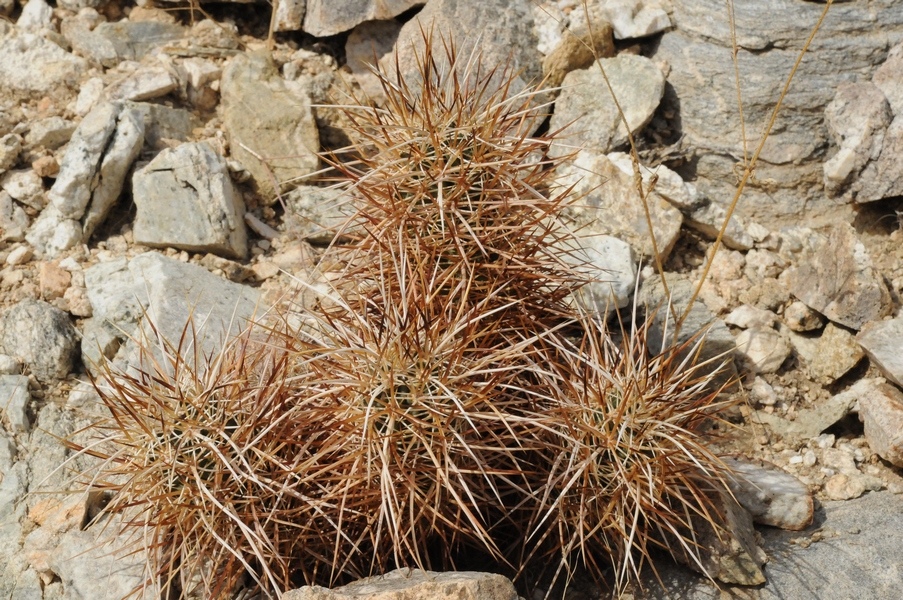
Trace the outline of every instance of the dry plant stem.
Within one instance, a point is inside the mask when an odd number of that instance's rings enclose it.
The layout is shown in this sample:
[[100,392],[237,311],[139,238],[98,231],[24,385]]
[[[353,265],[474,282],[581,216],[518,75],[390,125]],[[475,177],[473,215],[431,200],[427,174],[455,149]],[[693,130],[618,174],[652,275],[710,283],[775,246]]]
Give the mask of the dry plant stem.
[[682,315],[676,324],[676,335],[679,333],[695,302],[707,277],[721,244],[727,228],[744,190],[754,171],[760,155],[774,125],[783,102],[789,90],[790,86],[802,60],[833,4],[833,0],[827,0],[820,17],[811,31],[800,52],[783,87],[778,100],[773,109],[767,125],[764,129],[760,140],[751,158],[746,165],[736,191],[727,211],[725,218],[713,244],[711,252],[698,283],[695,288]]
[[729,18],[732,52],[732,62],[734,70],[736,92],[740,127],[741,127],[741,139],[743,146],[743,163],[744,167],[748,166],[748,143],[743,107],[741,82],[738,56],[739,48],[736,37],[736,25],[733,0],[727,0],[727,7]]

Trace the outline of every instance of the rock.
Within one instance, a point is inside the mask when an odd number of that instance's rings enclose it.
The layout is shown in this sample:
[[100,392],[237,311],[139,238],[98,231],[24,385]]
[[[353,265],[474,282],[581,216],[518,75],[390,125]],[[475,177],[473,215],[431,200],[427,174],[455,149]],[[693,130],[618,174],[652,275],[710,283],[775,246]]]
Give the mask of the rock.
[[379,64],[380,60],[391,53],[402,27],[401,23],[394,20],[365,22],[359,25],[349,34],[345,47],[347,64],[365,95],[369,98],[375,100],[384,100],[384,94],[379,78],[372,72],[372,68]]
[[695,302],[686,317],[676,339],[674,333],[674,315],[680,318],[686,310],[694,288],[690,282],[671,276],[667,279],[671,298],[666,297],[659,275],[646,278],[640,289],[639,302],[646,306],[647,312],[655,311],[653,322],[647,335],[648,346],[654,349],[665,347],[664,340],[670,344],[692,342],[692,348],[686,350],[683,355],[696,351],[695,344],[701,344],[696,362],[698,375],[715,374],[714,386],[727,385],[726,392],[736,388],[737,370],[732,358],[736,348],[734,338],[724,323],[718,319],[699,301]]
[[[772,133],[756,167],[756,181],[746,188],[740,207],[741,215],[763,223],[792,224],[805,214],[829,224],[849,211],[823,193],[823,161],[831,142],[820,107],[828,105],[840,83],[860,80],[884,61],[888,47],[903,35],[903,11],[897,0],[880,0],[873,6],[845,3],[834,5],[794,77]],[[678,125],[685,143],[696,150],[699,159],[693,164],[700,192],[724,205],[733,197],[735,184],[734,168],[744,153],[737,110],[737,91],[731,59],[731,23],[720,0],[673,0],[671,16],[676,29],[664,33],[651,58],[669,64],[669,106],[680,111]],[[768,121],[786,79],[810,31],[823,11],[823,3],[768,0],[735,6],[734,17],[740,74],[744,81],[756,81],[756,91],[744,95],[743,109],[747,132],[754,132],[750,147],[757,143],[756,137]],[[881,33],[874,38],[876,17],[881,19]]]
[[304,239],[311,243],[326,245],[331,243],[336,235],[343,232],[356,212],[351,197],[341,190],[302,185],[291,191],[284,197],[286,208],[284,220],[286,231],[293,237]]
[[592,68],[597,58],[609,58],[615,56],[615,50],[611,25],[606,21],[596,21],[591,31],[587,27],[566,30],[561,40],[549,54],[543,59],[542,66],[547,86],[554,87],[561,85],[567,74],[576,70]]
[[38,32],[45,28],[50,28],[52,19],[52,10],[45,0],[28,0],[24,5],[21,13],[16,23],[17,28],[21,31]]
[[89,237],[106,216],[119,196],[128,170],[140,151],[144,141],[144,127],[139,114],[119,103],[105,103],[94,108],[81,122],[68,145],[56,181],[47,195],[51,204],[41,214],[26,237],[37,250],[51,257]]
[[121,100],[140,101],[155,99],[166,95],[178,88],[179,83],[170,71],[163,67],[148,67],[140,69],[134,73],[123,78],[112,84],[107,90],[107,97],[113,101]]
[[783,316],[785,324],[794,332],[806,332],[819,329],[824,326],[825,320],[823,316],[811,309],[802,302],[798,301],[793,301],[785,308]]
[[903,185],[898,176],[903,166],[903,117],[896,117],[884,133],[884,138],[880,155],[868,163],[852,187],[852,192],[857,202],[866,202],[903,195]]
[[24,169],[22,170],[14,170],[6,172],[0,179],[0,187],[14,199],[37,210],[41,210],[45,205],[43,194],[44,190],[41,178],[31,169]]
[[22,245],[13,249],[6,258],[6,264],[13,266],[27,263],[33,258],[33,250],[28,245]]
[[776,404],[778,400],[777,394],[773,387],[764,379],[756,375],[750,388],[750,399],[752,403],[767,406],[772,406]]
[[[625,144],[628,139],[627,128],[624,123],[624,118],[631,133],[635,134],[650,121],[663,96],[665,79],[660,69],[650,60],[639,55],[623,54],[618,56],[599,60],[597,64],[587,69],[572,71],[565,76],[550,124],[550,129],[554,131],[568,125],[558,143],[552,146],[552,154],[560,156],[572,152],[574,148],[586,149],[596,153],[607,153]],[[612,97],[612,91],[624,114],[622,118]],[[604,70],[612,89],[611,93],[599,67]]]
[[543,56],[547,56],[561,43],[568,25],[568,17],[554,0],[534,3],[533,8],[534,34],[537,39],[537,48]]
[[10,133],[0,137],[0,173],[12,168],[17,164],[22,147],[22,140],[19,135]]
[[149,164],[136,172],[131,183],[137,211],[133,232],[135,242],[152,247],[173,247],[194,252],[212,252],[235,258],[244,258],[247,254],[247,234],[243,219],[245,208],[240,192],[233,187],[225,160],[205,142],[183,144],[175,148],[164,150]]
[[[589,4],[589,11],[590,21],[595,25],[602,22],[611,23],[616,39],[623,40],[649,36],[660,32],[671,27],[671,22],[666,11],[656,3],[643,0],[598,0]],[[570,15],[571,23],[577,22],[583,25],[587,20],[586,4],[578,4],[576,8]]]
[[307,0],[277,0],[274,4],[273,26],[275,31],[279,32],[284,31],[296,31],[302,28],[303,21],[306,8]]
[[[601,234],[617,237],[628,243],[642,256],[653,256],[653,250],[644,209],[634,185],[632,175],[625,172],[604,155],[584,150],[558,167],[559,176],[555,182],[561,190],[574,185],[571,202],[565,209],[565,218],[573,222],[574,228],[580,230],[581,235],[590,236]],[[646,196],[660,257],[665,260],[673,247],[679,234],[682,220],[680,212],[654,191]]]
[[169,143],[173,141],[188,141],[194,129],[202,125],[197,116],[188,110],[177,108],[173,108],[160,104],[140,102],[128,102],[124,105],[129,109],[137,112],[145,127],[145,145],[156,150],[162,150],[169,147]]
[[749,512],[756,523],[796,531],[803,530],[812,523],[814,514],[814,504],[813,499],[806,486],[795,477],[773,465],[762,461],[751,462],[734,458],[724,458],[725,463],[731,472],[729,482],[731,490],[740,504]]
[[30,221],[24,210],[13,201],[9,194],[4,191],[0,191],[0,241],[9,242],[16,242],[24,240]]
[[872,83],[880,89],[889,103],[892,113],[896,116],[903,115],[903,43],[898,42],[889,52],[886,59],[882,65],[876,69],[872,78]]
[[[693,208],[684,212],[686,219],[686,224],[711,239],[716,239],[727,216],[727,211],[725,207],[697,194],[699,201]],[[753,247],[754,241],[752,237],[747,231],[747,225],[744,218],[735,213],[731,217],[722,239],[723,244],[729,248],[737,250],[748,250]]]
[[29,130],[25,137],[26,146],[32,149],[37,148],[44,148],[48,150],[55,150],[69,141],[77,126],[71,121],[58,116],[33,121],[30,125]]
[[865,494],[866,488],[860,478],[854,478],[842,473],[831,476],[825,483],[824,490],[829,499],[834,500],[849,500],[857,498]]
[[75,89],[81,76],[87,69],[87,63],[82,59],[70,54],[54,43],[37,34],[13,29],[5,34],[0,33],[0,78],[7,94],[14,93],[16,97],[27,97],[38,94],[44,95],[68,88]]
[[903,316],[891,320],[871,322],[865,325],[860,333],[856,336],[856,340],[872,361],[882,372],[889,379],[899,386],[903,386],[903,355],[900,351],[899,343],[903,336]]
[[466,571],[440,573],[415,569],[398,569],[385,575],[363,579],[331,590],[317,586],[306,586],[283,594],[283,600],[415,600],[428,598],[432,600],[518,600],[518,595],[511,581],[500,575],[495,574]]
[[155,21],[120,21],[116,22],[104,22],[89,30],[75,30],[70,41],[85,56],[107,67],[112,67],[123,61],[138,61],[158,48],[182,38],[185,34],[185,28],[177,24]]
[[45,382],[66,377],[72,369],[74,359],[78,351],[78,334],[67,315],[58,309],[42,301],[27,299],[19,302],[0,317],[0,352],[14,356],[23,361],[38,380]]
[[590,278],[590,282],[579,289],[576,294],[576,301],[581,308],[591,314],[607,315],[613,310],[626,307],[634,291],[637,281],[637,260],[632,248],[626,243],[615,237],[600,235],[594,236],[579,237],[580,251],[574,256],[568,256],[567,260],[577,260],[580,264],[576,265],[580,272],[584,273]]
[[4,354],[0,354],[0,374],[5,375],[16,375],[20,373],[21,369],[18,361],[11,356]]
[[775,314],[770,311],[744,304],[732,311],[724,317],[724,322],[728,325],[730,325],[744,329],[757,329],[772,328],[777,318]]
[[[827,385],[833,383],[855,367],[864,356],[863,351],[857,343],[853,335],[844,329],[829,322],[820,336],[815,340],[798,335],[791,335],[791,341],[797,350],[798,354],[804,358],[807,372],[813,381]],[[815,341],[810,350],[805,349],[806,343]]]
[[[840,85],[834,98],[825,110],[825,121],[830,133],[839,147],[837,153],[824,164],[826,190],[831,194],[837,196],[843,194],[850,182],[856,179],[869,161],[878,158],[881,154],[885,136],[885,131],[893,119],[893,114],[884,94],[878,87],[871,83],[847,83]],[[856,199],[860,201],[875,200],[879,198]]]
[[221,84],[224,125],[230,140],[231,153],[250,173],[260,193],[268,203],[274,201],[276,192],[293,187],[303,178],[315,172],[319,166],[319,138],[308,95],[288,85],[279,75],[272,60],[262,53],[250,53],[234,56],[224,71]]
[[416,5],[423,4],[422,0],[307,0],[307,7],[304,15],[303,30],[316,37],[326,37],[350,30],[357,25],[366,21],[372,21],[392,19]]
[[39,286],[42,297],[46,300],[50,300],[63,297],[65,293],[71,284],[72,276],[68,271],[60,267],[57,263],[44,261],[40,264],[39,271]]
[[898,467],[903,467],[903,394],[896,388],[888,384],[878,384],[868,393],[863,394],[859,397],[860,417],[864,424],[865,436],[871,448],[884,459]]
[[787,281],[790,291],[800,300],[832,321],[856,330],[886,314],[891,308],[889,292],[881,276],[874,267],[864,245],[859,241],[853,228],[847,224],[829,228],[825,234],[816,234],[787,273]]
[[[219,349],[224,335],[228,332],[235,333],[254,315],[263,313],[258,290],[224,280],[199,266],[180,262],[163,256],[155,252],[148,252],[130,260],[120,259],[96,265],[85,270],[85,283],[95,319],[109,323],[123,342],[128,335],[135,335],[136,327],[146,314],[166,340],[177,343],[188,320],[194,317],[200,347],[206,352],[213,352]],[[82,344],[106,347],[110,340],[89,337],[86,332]]]
[[877,379],[864,379],[859,381],[847,390],[837,394],[825,401],[820,401],[811,407],[798,410],[793,422],[778,416],[761,411],[755,411],[755,420],[769,425],[774,432],[780,436],[798,440],[807,440],[815,437],[847,416],[862,396],[873,394],[883,380]]
[[0,375],[0,412],[4,417],[3,421],[11,434],[16,435],[27,433],[30,429],[30,421],[28,415],[28,406],[31,399],[28,386],[28,377],[21,375]]
[[791,353],[791,347],[786,338],[778,331],[770,327],[755,327],[742,331],[736,338],[737,349],[749,362],[753,372],[758,373],[776,373]]

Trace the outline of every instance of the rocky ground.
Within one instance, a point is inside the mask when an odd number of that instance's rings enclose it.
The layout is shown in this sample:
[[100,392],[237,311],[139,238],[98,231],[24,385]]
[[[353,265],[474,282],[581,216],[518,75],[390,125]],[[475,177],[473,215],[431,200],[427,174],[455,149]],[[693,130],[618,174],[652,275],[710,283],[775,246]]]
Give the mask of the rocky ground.
[[[544,75],[562,86],[547,128],[573,123],[553,153],[581,149],[560,170],[562,185],[573,184],[585,200],[568,214],[587,233],[586,252],[607,279],[588,299],[628,306],[639,268],[644,299],[658,297],[649,232],[635,190],[625,128],[583,41],[595,45],[643,159],[655,237],[676,307],[686,306],[748,158],[823,4],[793,0],[736,3],[736,38],[747,143],[742,140],[727,14],[720,0],[589,0],[561,0],[543,3],[527,0],[351,2],[279,0],[273,45],[267,40],[270,16],[265,4],[176,5],[95,0],[0,0],[0,181],[0,565],[0,596],[15,598],[119,598],[135,584],[141,561],[113,557],[95,542],[113,529],[83,528],[93,505],[82,497],[41,493],[66,488],[65,451],[57,440],[89,422],[93,399],[87,374],[102,357],[127,356],[130,338],[149,315],[164,335],[176,340],[189,313],[204,315],[206,347],[214,347],[220,334],[301,280],[310,281],[318,259],[350,209],[333,192],[315,184],[320,152],[348,143],[347,120],[329,104],[347,102],[349,92],[379,99],[380,90],[364,64],[375,59],[410,70],[410,48],[424,22],[444,31],[475,32],[489,62],[511,59],[525,82]],[[723,450],[745,460],[737,468],[761,487],[737,491],[761,527],[740,544],[718,575],[735,596],[753,598],[899,598],[903,587],[889,558],[903,551],[903,532],[893,516],[903,510],[903,316],[899,316],[903,279],[903,7],[893,0],[858,0],[833,6],[800,69],[699,297],[690,323],[714,322],[708,348],[731,353],[743,401]],[[712,585],[681,569],[665,573],[666,587],[681,597],[718,598]],[[510,583],[461,575],[450,588],[484,585],[486,598],[515,598]],[[356,592],[296,591],[293,598],[351,598]],[[440,598],[429,581],[409,598]]]

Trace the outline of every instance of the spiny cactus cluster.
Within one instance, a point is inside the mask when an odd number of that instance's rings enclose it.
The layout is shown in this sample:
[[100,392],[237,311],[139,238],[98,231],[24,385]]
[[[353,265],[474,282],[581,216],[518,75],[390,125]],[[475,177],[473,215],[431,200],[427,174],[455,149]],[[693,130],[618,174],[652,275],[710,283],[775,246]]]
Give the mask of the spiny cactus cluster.
[[400,566],[453,569],[465,553],[483,553],[516,577],[539,564],[556,576],[583,565],[618,586],[636,577],[654,547],[698,557],[693,531],[696,518],[721,528],[721,517],[709,496],[723,487],[724,467],[700,440],[700,427],[717,409],[710,379],[694,363],[699,339],[677,347],[650,349],[640,316],[634,313],[614,336],[600,315],[587,314],[571,298],[589,279],[576,257],[580,239],[561,220],[564,207],[575,199],[565,190],[552,194],[555,162],[546,151],[555,134],[533,136],[545,108],[535,91],[511,92],[511,71],[483,66],[478,53],[459,55],[452,43],[427,38],[415,83],[396,73],[379,73],[387,100],[383,108],[360,106],[346,109],[359,134],[352,160],[329,158],[357,212],[342,231],[340,283],[316,306],[281,305],[226,343],[219,354],[205,359],[190,352],[191,328],[179,343],[149,344],[140,368],[122,374],[107,364],[96,386],[111,416],[93,427],[102,439],[81,451],[102,459],[90,485],[114,492],[106,511],[125,512],[136,543],[148,552],[148,581],[174,596],[231,597],[241,585],[258,588],[272,598],[302,583],[332,584]]

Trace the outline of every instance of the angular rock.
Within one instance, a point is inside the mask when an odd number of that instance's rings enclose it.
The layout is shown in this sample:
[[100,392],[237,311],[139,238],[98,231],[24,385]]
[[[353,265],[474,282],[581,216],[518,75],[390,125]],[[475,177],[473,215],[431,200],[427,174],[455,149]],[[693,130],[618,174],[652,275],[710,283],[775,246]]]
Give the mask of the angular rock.
[[77,126],[71,121],[58,116],[35,121],[30,124],[29,130],[25,137],[26,145],[30,148],[35,148],[42,147],[48,150],[55,150],[69,141]]
[[[672,25],[667,13],[658,3],[645,0],[598,0],[589,4],[589,11],[590,21],[598,27],[597,23],[606,22],[611,23],[616,39],[627,39],[645,37],[663,31]],[[586,4],[578,4],[577,8],[570,15],[571,27],[575,23],[583,24],[587,21]]]
[[7,93],[13,93],[25,97],[35,94],[47,94],[62,88],[75,88],[81,76],[87,69],[87,62],[67,52],[57,45],[42,36],[14,29],[4,34],[0,33],[0,78]]
[[[746,188],[739,209],[742,215],[763,223],[792,223],[807,214],[827,222],[849,211],[823,193],[823,159],[829,152],[830,140],[820,107],[828,105],[840,83],[862,79],[884,61],[888,47],[903,35],[903,11],[895,0],[880,0],[867,6],[855,3],[835,3],[796,73],[755,172],[756,181]],[[744,157],[744,144],[739,133],[736,84],[731,59],[731,23],[720,0],[673,0],[671,16],[676,29],[664,33],[652,59],[669,63],[670,107],[679,110],[679,121],[675,121],[683,136],[683,142],[696,149],[699,159],[693,164],[700,192],[724,205],[735,192],[737,157]],[[734,5],[739,68],[743,81],[756,81],[755,90],[744,89],[743,109],[747,132],[754,132],[748,146],[755,147],[756,137],[768,121],[788,75],[811,30],[824,9],[823,3],[765,0]],[[881,24],[879,35],[874,38],[876,18]]]
[[234,258],[244,258],[247,253],[247,234],[243,218],[245,208],[240,192],[232,185],[225,159],[206,143],[185,143],[175,148],[164,150],[149,164],[135,173],[132,184],[137,213],[134,225],[134,241],[151,247],[173,247],[195,252],[211,252]]
[[0,191],[0,241],[15,242],[24,240],[30,221],[23,208],[13,201],[9,194],[4,191]]
[[863,357],[864,353],[851,333],[829,322],[819,337],[815,339],[796,334],[791,334],[790,339],[798,355],[805,360],[806,371],[812,380],[825,385],[833,383],[856,366]]
[[13,198],[23,204],[38,210],[42,209],[45,203],[43,196],[44,188],[40,177],[32,169],[10,170],[0,178],[0,187]]
[[[561,93],[556,101],[550,127],[554,131],[569,124],[558,143],[552,146],[553,154],[561,155],[572,152],[574,148],[586,149],[596,153],[607,153],[626,143],[628,139],[628,128],[633,135],[650,121],[663,96],[665,79],[660,69],[650,59],[637,55],[623,54],[615,57],[603,59],[589,68],[570,72],[564,77]],[[622,118],[612,97],[612,91],[624,114]],[[611,87],[611,92],[599,67],[604,70]]]
[[107,90],[107,96],[111,101],[125,100],[138,102],[158,98],[166,95],[178,88],[179,83],[170,71],[163,67],[149,67],[140,69],[136,72],[112,84]]
[[773,312],[745,304],[735,309],[723,318],[726,324],[745,329],[757,329],[772,328],[776,320],[776,316]]
[[881,276],[874,267],[864,245],[859,241],[853,228],[848,225],[833,226],[824,234],[814,235],[787,273],[787,280],[791,292],[800,300],[832,321],[856,330],[886,314],[891,308],[889,292]]
[[735,338],[738,352],[744,355],[755,373],[773,373],[778,371],[791,352],[791,348],[786,338],[778,331],[770,327],[754,327],[743,331]]
[[351,197],[340,190],[302,185],[285,195],[286,212],[284,220],[286,230],[294,237],[304,239],[311,243],[325,245],[331,243],[338,234],[343,232],[356,212]]
[[41,214],[26,237],[37,250],[51,257],[89,237],[106,216],[119,196],[128,170],[140,151],[144,141],[144,126],[137,111],[126,108],[120,103],[105,103],[94,108],[82,121],[69,143],[56,180],[48,195],[50,205]]
[[590,277],[590,282],[579,289],[576,295],[577,302],[580,307],[591,314],[607,315],[613,310],[626,307],[634,291],[637,280],[637,260],[632,248],[626,243],[614,237],[602,235],[579,237],[580,250],[573,256],[567,256],[568,260],[577,259],[581,264],[578,269]]
[[881,156],[886,130],[893,118],[893,114],[884,94],[878,87],[871,83],[846,83],[838,87],[836,95],[825,110],[825,120],[829,131],[839,147],[837,153],[825,162],[824,169],[826,190],[835,196],[840,195],[845,191],[851,181],[855,180],[869,161]]
[[28,377],[21,375],[0,375],[0,412],[4,417],[4,422],[10,432],[15,435],[26,433],[30,430],[30,421],[28,415],[28,405],[31,399],[28,387]]
[[117,22],[104,22],[89,30],[73,32],[71,42],[84,55],[107,67],[111,67],[125,60],[138,61],[156,49],[182,38],[185,34],[186,29],[178,24],[155,21],[121,21]]
[[52,10],[45,0],[28,0],[24,5],[21,13],[16,23],[17,28],[23,31],[37,32],[45,28],[50,28],[52,19]]
[[862,394],[859,398],[859,415],[864,424],[865,436],[871,448],[884,459],[898,467],[903,467],[903,392],[888,384],[878,384],[868,393]]
[[413,600],[429,598],[431,600],[518,600],[519,596],[511,581],[500,575],[495,574],[465,571],[440,573],[415,569],[398,569],[385,575],[363,579],[331,590],[317,586],[306,586],[283,594],[283,600],[380,600]]
[[128,102],[124,105],[131,110],[137,111],[145,127],[145,145],[156,150],[162,150],[170,146],[164,140],[188,141],[194,129],[200,127],[202,124],[196,115],[187,110],[179,108],[173,108],[160,104],[140,102]]
[[[653,248],[642,202],[635,187],[632,174],[628,174],[604,155],[582,150],[575,157],[559,166],[557,184],[562,189],[573,185],[572,202],[565,210],[565,217],[573,222],[583,235],[591,236],[599,234],[611,235],[627,242],[639,253],[645,256],[653,256]],[[682,220],[681,213],[662,197],[654,191],[646,196],[660,257],[666,259],[678,237]]]
[[306,9],[307,0],[276,0],[274,4],[274,14],[273,18],[274,30],[278,32],[285,31],[296,31],[301,29]]
[[794,332],[806,332],[819,329],[824,326],[825,321],[824,317],[804,304],[803,302],[798,301],[794,301],[785,308],[783,316],[785,324]]
[[740,504],[749,512],[756,523],[796,531],[804,529],[812,523],[814,512],[814,501],[806,485],[793,476],[773,465],[762,461],[751,462],[747,460],[731,458],[724,458],[725,463],[731,472],[729,483],[732,492]]
[[32,373],[41,381],[45,382],[66,377],[72,369],[74,359],[78,351],[78,335],[67,314],[45,302],[31,299],[27,299],[19,302],[0,317],[0,352],[16,357],[26,364]]
[[546,85],[550,87],[560,86],[568,73],[577,70],[591,68],[597,58],[609,58],[615,55],[615,50],[611,25],[606,21],[595,21],[591,30],[586,27],[572,27],[566,30],[559,43],[545,57],[542,63],[543,73],[546,78]]
[[375,100],[382,99],[384,95],[382,87],[377,76],[372,72],[371,68],[379,64],[380,60],[391,52],[403,26],[395,20],[366,22],[359,25],[349,34],[345,47],[347,64],[361,88],[368,98]]
[[900,341],[903,337],[903,316],[890,320],[868,323],[856,337],[856,340],[872,361],[882,372],[889,379],[899,386],[903,386],[903,354],[900,350]]
[[14,167],[18,161],[22,146],[22,140],[19,135],[10,133],[0,137],[0,173]]
[[317,37],[326,37],[350,30],[359,24],[368,21],[387,20],[395,17],[416,5],[423,4],[423,0],[307,0],[307,5],[303,23],[303,31]]
[[277,191],[290,188],[318,169],[319,138],[308,95],[300,94],[280,77],[273,61],[261,52],[236,55],[224,70],[221,86],[224,125],[229,137],[232,156],[248,170],[265,201],[273,203]]
[[856,201],[862,203],[903,195],[903,180],[899,177],[903,164],[903,116],[894,119],[885,131],[880,155],[866,165],[858,179],[852,186],[852,191]]
[[889,52],[885,61],[874,73],[871,82],[882,91],[890,106],[894,116],[903,115],[903,41],[894,46]]

